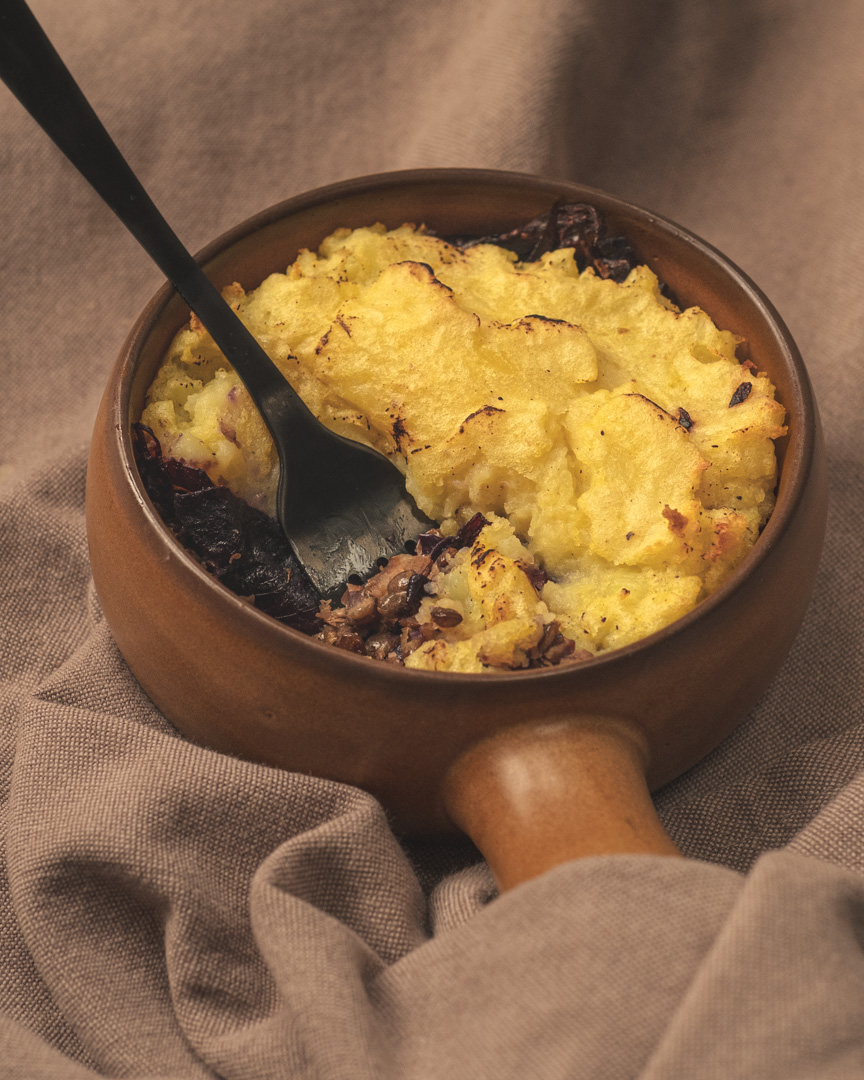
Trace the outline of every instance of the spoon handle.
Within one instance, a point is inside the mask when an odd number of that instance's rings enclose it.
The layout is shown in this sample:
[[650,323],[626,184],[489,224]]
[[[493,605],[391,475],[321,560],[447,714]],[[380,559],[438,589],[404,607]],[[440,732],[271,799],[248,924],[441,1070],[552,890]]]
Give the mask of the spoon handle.
[[316,419],[223,298],[171,229],[120,152],[24,0],[4,0],[0,9],[0,77],[40,126],[121,220],[205,325],[219,348],[227,355],[271,429],[287,422],[301,432],[320,427]]

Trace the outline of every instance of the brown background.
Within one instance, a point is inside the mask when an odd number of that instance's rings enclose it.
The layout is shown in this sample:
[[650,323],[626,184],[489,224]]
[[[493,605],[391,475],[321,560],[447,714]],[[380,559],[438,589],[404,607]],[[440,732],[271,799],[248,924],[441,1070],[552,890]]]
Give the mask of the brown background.
[[600,186],[679,221],[722,249],[761,285],[786,320],[808,363],[825,423],[832,482],[829,533],[816,593],[806,624],[781,675],[740,730],[703,763],[658,796],[665,823],[690,860],[620,857],[574,862],[493,902],[488,874],[466,845],[398,845],[374,801],[355,790],[241,763],[185,744],[146,700],[116,652],[90,587],[82,513],[88,435],[107,372],[135,316],[160,283],[160,275],[4,88],[0,88],[0,596],[0,793],[5,867],[0,885],[0,1072],[13,1077],[552,1077],[856,1077],[864,1074],[864,710],[862,706],[862,345],[864,341],[864,7],[858,1],[744,0],[562,0],[290,2],[34,0],[32,7],[160,207],[193,250],[238,220],[306,188],[363,173],[420,166],[479,166],[530,171]]

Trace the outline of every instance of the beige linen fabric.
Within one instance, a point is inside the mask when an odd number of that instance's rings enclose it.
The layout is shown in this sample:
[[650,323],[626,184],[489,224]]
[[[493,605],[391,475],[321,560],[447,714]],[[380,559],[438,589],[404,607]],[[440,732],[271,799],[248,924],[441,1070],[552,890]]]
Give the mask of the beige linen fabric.
[[810,614],[784,669],[750,718],[709,758],[658,795],[662,817],[689,860],[611,856],[569,864],[498,899],[470,844],[397,843],[374,799],[351,788],[225,758],[181,740],[144,695],[117,654],[90,583],[82,512],[87,439],[107,373],[133,319],[160,283],[160,275],[11,97],[0,87],[0,204],[3,316],[0,322],[0,836],[0,1076],[36,1078],[459,1078],[848,1078],[864,1076],[864,717],[862,705],[862,345],[864,341],[864,7],[856,0],[714,0],[493,0],[487,3],[446,0],[257,0],[252,4],[33,0],[33,8],[157,202],[193,250],[240,219],[299,191],[356,174],[420,166],[479,166],[532,171],[598,185],[676,219],[722,249],[760,284],[787,321],[807,360],[825,421],[832,487],[828,541]]

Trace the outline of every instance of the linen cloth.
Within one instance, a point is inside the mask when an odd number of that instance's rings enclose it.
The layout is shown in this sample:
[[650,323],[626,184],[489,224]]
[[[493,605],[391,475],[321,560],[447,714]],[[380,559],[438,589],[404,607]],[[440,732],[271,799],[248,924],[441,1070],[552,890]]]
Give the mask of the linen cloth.
[[599,186],[675,219],[722,249],[760,284],[785,318],[809,365],[825,425],[833,493],[825,552],[809,616],[784,669],[751,716],[711,756],[656,797],[665,824],[688,858],[604,857],[572,862],[497,899],[488,872],[468,843],[398,843],[374,799],[357,789],[226,758],[183,741],[138,688],[111,640],[89,579],[83,511],[87,443],[100,393],[131,322],[161,282],[158,272],[7,91],[0,87],[0,203],[3,315],[0,325],[0,596],[0,806],[0,1077],[339,1078],[848,1078],[864,1076],[864,717],[862,705],[862,344],[864,340],[864,6],[856,0],[613,0],[426,0],[257,0],[253,4],[33,0],[33,9],[157,203],[193,251],[240,219],[297,192],[357,174],[429,165],[519,169]]

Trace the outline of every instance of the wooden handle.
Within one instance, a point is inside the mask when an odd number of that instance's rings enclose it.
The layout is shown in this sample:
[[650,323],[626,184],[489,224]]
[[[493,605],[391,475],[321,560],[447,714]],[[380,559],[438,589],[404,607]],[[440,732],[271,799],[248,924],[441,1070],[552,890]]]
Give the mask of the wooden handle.
[[501,892],[561,864],[586,855],[637,853],[680,855],[656,814],[646,781],[647,749],[633,728],[611,720],[581,718],[510,727],[471,747],[449,770],[444,789],[445,805],[454,823],[471,837],[488,862]]

